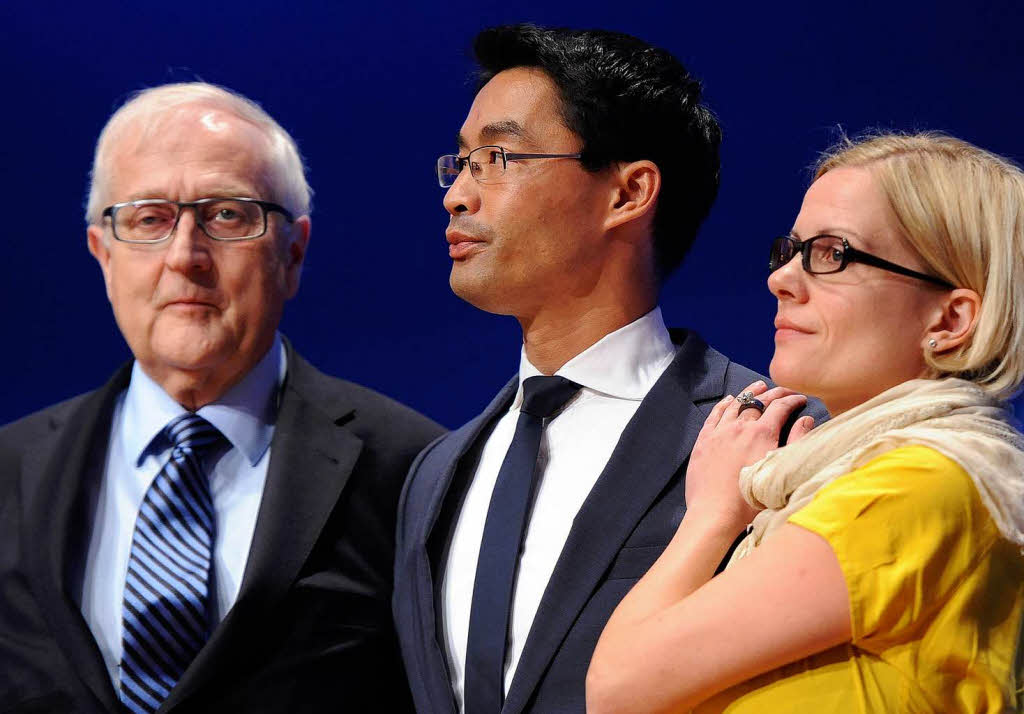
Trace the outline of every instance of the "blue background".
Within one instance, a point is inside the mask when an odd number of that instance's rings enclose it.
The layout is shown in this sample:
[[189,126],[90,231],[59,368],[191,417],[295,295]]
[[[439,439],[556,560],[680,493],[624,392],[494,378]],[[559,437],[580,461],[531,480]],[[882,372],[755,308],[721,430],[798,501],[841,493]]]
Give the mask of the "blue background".
[[4,201],[1,368],[5,377],[0,423],[99,385],[128,354],[106,302],[100,272],[86,249],[82,203],[95,138],[108,117],[130,91],[170,81],[201,79],[229,86],[260,102],[299,141],[314,187],[313,236],[300,295],[287,308],[283,329],[304,355],[325,371],[378,388],[452,427],[478,412],[518,366],[520,335],[514,319],[479,312],[450,294],[442,193],[432,174],[435,157],[454,149],[453,138],[472,100],[470,41],[484,25],[521,21],[620,30],[672,50],[706,85],[706,99],[724,125],[722,189],[717,203],[685,265],[667,284],[662,301],[668,324],[696,328],[714,346],[761,372],[771,359],[774,303],[764,284],[768,238],[790,228],[809,176],[807,166],[844,128],[942,129],[1017,160],[1024,159],[1021,34],[1024,12],[1020,2],[899,4],[768,3],[454,2],[423,4],[296,2],[8,2],[0,6],[0,63],[5,69],[0,127],[0,185]]

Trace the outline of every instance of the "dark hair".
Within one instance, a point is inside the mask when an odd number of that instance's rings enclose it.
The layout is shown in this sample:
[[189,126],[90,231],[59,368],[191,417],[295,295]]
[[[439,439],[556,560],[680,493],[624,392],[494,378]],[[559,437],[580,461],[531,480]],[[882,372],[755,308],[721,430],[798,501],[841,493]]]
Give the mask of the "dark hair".
[[501,71],[517,67],[534,67],[543,70],[560,90],[562,120],[583,140],[582,163],[590,171],[599,171],[615,161],[651,160],[658,166],[663,179],[653,224],[655,252],[659,275],[664,278],[678,266],[692,244],[717,195],[719,180],[721,130],[710,109],[700,104],[701,85],[672,54],[626,34],[597,30],[574,30],[521,24],[489,28],[476,35],[473,48],[479,66],[479,89]]

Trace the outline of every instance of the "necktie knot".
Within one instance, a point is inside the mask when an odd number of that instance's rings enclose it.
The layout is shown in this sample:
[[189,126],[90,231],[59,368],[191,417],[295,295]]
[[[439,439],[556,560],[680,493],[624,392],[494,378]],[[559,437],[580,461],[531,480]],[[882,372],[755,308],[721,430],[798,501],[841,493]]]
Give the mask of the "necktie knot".
[[164,431],[175,452],[185,451],[194,453],[208,448],[221,441],[223,437],[219,430],[204,418],[194,413],[188,412],[177,417],[167,424]]
[[581,389],[581,385],[559,376],[533,376],[523,381],[523,398],[521,411],[539,418],[548,418],[559,410]]

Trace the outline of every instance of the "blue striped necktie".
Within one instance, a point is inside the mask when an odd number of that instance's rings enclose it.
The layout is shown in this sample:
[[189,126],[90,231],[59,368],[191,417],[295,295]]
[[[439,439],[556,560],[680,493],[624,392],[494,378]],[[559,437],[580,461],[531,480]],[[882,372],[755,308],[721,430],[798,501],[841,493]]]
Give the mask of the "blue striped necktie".
[[170,459],[148,488],[137,515],[131,547],[123,603],[123,650],[120,673],[120,699],[130,712],[156,712],[208,638],[212,628],[210,578],[215,532],[215,515],[207,477],[201,465],[203,455],[225,439],[211,423],[191,412],[172,419],[163,432],[172,446]]

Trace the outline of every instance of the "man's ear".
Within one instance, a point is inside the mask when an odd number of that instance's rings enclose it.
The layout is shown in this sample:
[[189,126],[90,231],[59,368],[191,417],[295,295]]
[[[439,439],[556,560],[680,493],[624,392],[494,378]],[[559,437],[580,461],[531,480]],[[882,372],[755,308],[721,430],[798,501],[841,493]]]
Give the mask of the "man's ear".
[[96,225],[89,225],[87,229],[87,242],[88,250],[99,263],[104,279],[108,301],[111,297],[110,264],[110,256],[109,247],[103,227]]
[[311,218],[306,215],[298,218],[290,225],[287,234],[287,241],[284,247],[285,275],[285,292],[287,299],[293,298],[299,289],[302,268],[307,249],[311,231]]
[[[940,303],[934,317],[924,337],[926,344],[926,350],[935,353],[947,352],[958,348],[970,339],[974,332],[981,309],[982,301],[978,293],[971,289],[957,288],[947,293]],[[932,339],[936,345],[932,347]]]
[[613,190],[608,213],[604,228],[610,230],[639,219],[649,222],[653,221],[654,209],[660,192],[661,175],[657,165],[647,159],[614,165],[610,169],[613,173]]

